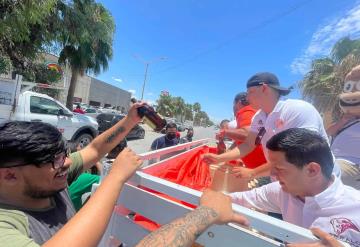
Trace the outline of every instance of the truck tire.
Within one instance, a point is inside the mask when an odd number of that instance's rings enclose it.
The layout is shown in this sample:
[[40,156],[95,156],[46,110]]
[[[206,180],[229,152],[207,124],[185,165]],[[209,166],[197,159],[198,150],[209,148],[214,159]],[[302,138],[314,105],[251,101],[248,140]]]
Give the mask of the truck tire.
[[89,144],[90,144],[90,142],[94,139],[93,136],[87,133],[83,133],[79,135],[75,140],[76,145],[80,145],[81,148],[83,148]]

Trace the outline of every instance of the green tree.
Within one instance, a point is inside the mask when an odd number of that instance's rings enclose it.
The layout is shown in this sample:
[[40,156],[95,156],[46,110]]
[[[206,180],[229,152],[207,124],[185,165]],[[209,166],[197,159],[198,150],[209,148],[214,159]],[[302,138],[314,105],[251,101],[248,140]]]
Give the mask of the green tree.
[[172,100],[172,104],[174,109],[174,113],[175,117],[176,117],[180,116],[181,120],[181,122],[183,122],[185,113],[185,109],[186,107],[185,102],[182,97],[174,97]]
[[188,104],[188,102],[185,106],[185,120],[188,120],[193,121],[193,106],[192,104]]
[[60,0],[47,0],[27,1],[23,0],[19,1],[11,0],[1,0],[0,5],[0,60],[9,60],[15,72],[22,74],[23,71],[32,69],[34,63],[39,53],[45,51],[52,43],[57,35],[58,23],[57,7]]
[[159,99],[157,101],[157,107],[156,109],[158,113],[162,115],[167,117],[171,117],[173,116],[173,112],[172,99],[171,95],[160,95]]
[[304,99],[310,101],[322,114],[330,110],[334,119],[338,118],[340,115],[340,109],[338,105],[338,96],[342,91],[344,79],[347,73],[354,67],[360,63],[360,40],[352,40],[348,38],[343,38],[336,43],[332,49],[330,57],[316,59],[312,62],[310,70],[299,83],[300,90]]
[[193,106],[193,110],[196,114],[197,113],[201,111],[201,107],[200,103],[196,102],[196,104],[195,102]]
[[93,0],[73,0],[72,2],[62,5],[62,18],[63,26],[62,31],[59,37],[59,42],[62,48],[60,52],[59,63],[64,64],[68,63],[71,69],[71,76],[66,105],[69,109],[72,109],[73,99],[75,89],[78,76],[88,72],[94,73],[95,75],[101,72],[101,70],[106,70],[108,66],[108,62],[112,57],[112,45],[115,26],[114,21],[110,13],[101,4],[97,3]]
[[198,111],[200,112],[195,113],[194,120],[194,125],[197,126],[203,126],[207,125],[208,121],[209,123],[209,118],[206,112],[202,111]]

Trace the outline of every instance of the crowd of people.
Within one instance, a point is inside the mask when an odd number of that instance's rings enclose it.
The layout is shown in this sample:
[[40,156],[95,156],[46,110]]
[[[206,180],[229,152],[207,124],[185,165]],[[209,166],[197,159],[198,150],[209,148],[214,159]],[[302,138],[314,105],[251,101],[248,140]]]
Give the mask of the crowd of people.
[[[292,243],[287,246],[300,247],[323,246],[335,247],[344,246],[360,246],[360,225],[359,158],[359,133],[353,130],[358,127],[360,112],[359,107],[353,107],[345,114],[352,114],[351,121],[339,120],[347,123],[332,125],[331,139],[330,143],[320,115],[312,105],[302,100],[289,99],[283,100],[279,98],[290,93],[290,88],[281,87],[278,79],[274,74],[266,72],[254,74],[247,82],[247,92],[235,95],[233,107],[237,128],[224,128],[217,134],[217,138],[228,138],[235,141],[229,151],[219,155],[210,153],[203,155],[204,162],[217,163],[238,160],[242,164],[233,169],[239,177],[250,179],[265,176],[271,176],[273,182],[248,191],[234,193],[229,196],[210,190],[205,190],[196,209],[153,232],[139,242],[137,246],[191,246],[195,239],[211,225],[232,222],[244,225],[250,225],[246,218],[233,212],[231,202],[268,212],[281,214],[283,220],[312,230],[319,239],[316,243],[300,244]],[[142,164],[141,158],[126,147],[116,157],[108,174],[102,181],[100,187],[77,213],[70,198],[68,187],[86,170],[93,166],[103,157],[117,146],[140,120],[136,109],[145,103],[137,103],[132,104],[127,116],[93,140],[90,144],[81,150],[69,154],[65,141],[60,132],[54,127],[48,124],[39,122],[8,122],[0,126],[0,244],[6,246],[64,246],[96,246],[104,233],[119,195],[124,184]],[[163,148],[192,140],[193,130],[189,129],[185,138],[176,138],[176,125],[168,124],[166,128],[166,134],[154,141],[151,149]],[[360,67],[356,67],[345,79],[346,95],[342,98],[344,109],[353,102],[351,93],[359,91]],[[340,134],[351,140],[350,152],[341,151],[338,138]],[[338,162],[337,158],[341,158],[345,162]]]

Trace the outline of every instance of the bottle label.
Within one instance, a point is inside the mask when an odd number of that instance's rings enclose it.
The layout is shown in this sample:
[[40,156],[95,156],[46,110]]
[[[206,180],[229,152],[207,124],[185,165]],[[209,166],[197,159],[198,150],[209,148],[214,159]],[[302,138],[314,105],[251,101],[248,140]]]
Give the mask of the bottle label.
[[145,123],[150,127],[153,129],[156,129],[156,125],[145,116],[143,119],[144,119],[144,123]]

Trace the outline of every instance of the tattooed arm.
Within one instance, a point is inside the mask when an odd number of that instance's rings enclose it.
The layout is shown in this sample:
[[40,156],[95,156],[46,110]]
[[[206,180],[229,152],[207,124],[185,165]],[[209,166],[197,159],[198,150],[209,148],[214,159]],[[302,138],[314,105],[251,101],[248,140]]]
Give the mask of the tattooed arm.
[[203,233],[207,228],[213,224],[222,224],[230,222],[236,222],[244,225],[248,225],[246,218],[234,213],[232,210],[230,197],[225,195],[220,192],[216,192],[209,190],[205,190],[200,200],[200,207],[180,218],[168,224],[163,226],[143,239],[136,247],[160,247],[171,246],[169,247],[191,246],[197,237]]
[[100,135],[95,138],[90,144],[80,151],[81,156],[83,161],[84,169],[86,169],[98,161],[107,153],[113,149],[120,141],[124,139],[129,132],[140,120],[140,118],[137,113],[137,108],[143,104],[141,103],[136,103],[131,107],[127,116],[126,116],[116,124],[112,127]]

